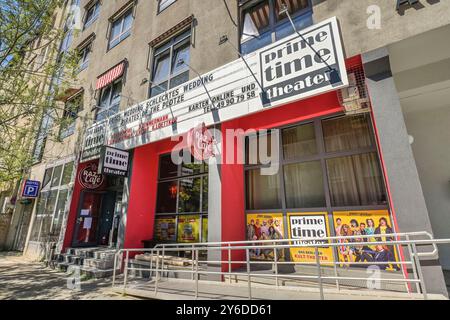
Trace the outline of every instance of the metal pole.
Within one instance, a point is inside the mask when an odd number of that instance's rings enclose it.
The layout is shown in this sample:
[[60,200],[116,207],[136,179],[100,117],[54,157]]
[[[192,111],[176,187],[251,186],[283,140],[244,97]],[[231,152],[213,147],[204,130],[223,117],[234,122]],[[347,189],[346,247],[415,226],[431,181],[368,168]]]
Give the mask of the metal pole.
[[161,266],[162,273],[161,274],[161,278],[164,277],[164,261],[165,251],[165,247],[163,244],[162,251]]
[[321,270],[320,259],[319,254],[318,247],[315,247],[315,254],[317,267],[318,277],[319,288],[320,292],[320,296],[321,300],[325,300],[323,288],[322,278],[321,274]]
[[199,275],[198,271],[199,265],[199,251],[200,250],[196,249],[196,265],[195,269],[196,277],[196,289],[195,298],[198,299],[199,285]]
[[114,257],[114,268],[113,272],[112,287],[116,286],[115,285],[116,274],[117,264],[117,259],[118,253],[116,253]]
[[229,277],[229,281],[230,285],[232,283],[231,274],[231,244],[228,244],[228,269]]
[[154,252],[152,249],[150,259],[150,271],[149,278],[151,282],[153,275],[153,264]]
[[[338,291],[340,291],[340,287],[339,278],[337,264],[338,261],[335,261],[339,259],[335,252],[335,250],[333,250],[333,263],[334,271],[336,279],[336,287]],[[334,239],[332,241],[334,244]]]
[[250,267],[250,259],[249,250],[247,247],[246,252],[246,259],[247,267],[248,285],[248,292],[249,300],[252,300],[251,280]]
[[[418,280],[417,271],[417,269],[414,261],[412,248],[410,243],[409,242],[407,246],[408,250],[408,253],[410,257],[411,266],[413,271],[413,276],[415,280]],[[420,288],[419,283],[416,282],[416,289],[417,293],[420,293]],[[406,240],[409,241],[410,241],[410,239],[409,235],[406,235]],[[406,276],[405,277],[406,279]]]
[[156,262],[155,277],[156,275],[155,284],[155,295],[157,295],[158,291],[159,272],[159,250],[157,250],[157,258]]
[[412,244],[413,252],[413,256],[416,264],[420,282],[423,295],[425,300],[428,300],[427,290],[426,289],[425,282],[424,282],[422,269],[420,263],[420,259],[418,258],[417,251],[416,243],[413,242]]
[[129,254],[129,250],[128,252],[127,250],[126,255],[125,263],[124,274],[125,272],[124,277],[123,293],[125,296],[126,292],[126,287],[128,275],[128,266]]
[[278,274],[278,266],[277,262],[278,258],[277,256],[278,256],[276,247],[274,247],[274,263],[275,273],[276,285],[277,289],[279,287]]
[[192,250],[191,254],[192,260],[192,277],[191,277],[193,281],[195,278],[194,270],[195,266],[195,254],[194,245],[192,245]]

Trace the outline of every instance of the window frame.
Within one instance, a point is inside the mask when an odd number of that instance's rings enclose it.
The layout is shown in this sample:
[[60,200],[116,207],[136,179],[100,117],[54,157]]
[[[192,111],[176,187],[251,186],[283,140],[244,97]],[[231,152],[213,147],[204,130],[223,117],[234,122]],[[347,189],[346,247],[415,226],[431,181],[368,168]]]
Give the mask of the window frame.
[[[124,9],[122,13],[116,17],[110,20],[110,27],[108,39],[108,51],[112,49],[117,46],[130,36],[134,23],[135,18],[134,13],[134,3],[128,8]],[[115,23],[116,23],[120,20],[120,31],[118,35],[114,38],[112,38]],[[127,16],[130,16],[132,20],[131,23],[130,28],[124,31],[123,29],[125,21]]]
[[176,0],[171,0],[169,1],[173,1],[167,5],[167,6],[162,9],[161,8],[161,2],[164,0],[158,0],[158,3],[157,14],[159,14],[167,9],[175,3],[178,1]]
[[[288,16],[279,21],[276,21],[276,0],[240,0],[238,6],[239,4],[239,25],[238,32],[239,46],[239,50],[242,54],[242,44],[252,40],[251,38],[243,42],[242,41],[244,21],[245,21],[245,15],[247,11],[262,4],[263,2],[268,1],[269,5],[269,26],[263,30],[259,35],[271,32],[271,43],[278,41],[276,35],[277,27],[284,25],[285,23],[289,21]],[[312,15],[313,11],[312,0],[307,0],[309,5],[305,8],[291,15],[292,20],[295,20],[301,16]]]
[[[83,30],[84,30],[91,26],[98,18],[100,14],[101,6],[101,0],[97,0],[87,4],[85,8],[85,17],[83,26]],[[94,13],[90,18],[89,15],[89,11],[94,8]],[[96,14],[95,10],[97,10]]]
[[[148,94],[149,98],[155,97],[171,89],[171,83],[173,79],[185,73],[188,73],[188,80],[190,77],[190,70],[187,66],[186,69],[173,74],[172,73],[174,53],[175,53],[177,49],[181,48],[188,43],[189,51],[189,56],[191,56],[192,42],[192,28],[190,27],[183,30],[172,36],[167,40],[154,46],[152,49],[152,60],[150,72],[151,72],[150,77],[151,80],[149,85]],[[159,56],[162,56],[168,52],[169,50],[169,68],[168,77],[163,80],[159,82],[153,82],[155,75],[157,65],[156,64]],[[167,86],[166,90],[159,93],[155,95],[152,95],[152,89],[155,87],[159,87],[167,81]]]
[[[108,117],[104,118],[100,120],[97,119],[99,113],[111,110],[113,108],[118,105],[119,107],[119,112],[120,110],[120,106],[122,98],[123,82],[124,77],[122,76],[117,79],[113,81],[113,82],[102,88],[101,88],[99,93],[98,98],[97,104],[95,108],[95,112],[94,123],[99,122],[108,118]],[[120,99],[117,104],[112,104],[113,93],[113,89],[115,85],[119,83],[120,81],[121,83],[121,90]],[[108,101],[108,107],[106,108],[102,108],[101,104],[104,91],[108,89],[110,89]],[[114,113],[115,114],[118,112]]]
[[[92,53],[92,51],[93,41],[89,41],[88,43],[79,49],[80,58],[80,62],[78,68],[78,73],[88,68],[90,60],[90,56]],[[88,58],[87,60],[85,59]]]
[[[62,123],[60,126],[59,135],[59,139],[63,140],[71,136],[75,133],[76,125],[76,120],[78,119],[78,115],[83,109],[83,105],[84,91],[81,91],[68,99],[65,104],[62,118],[64,119],[68,118],[72,118],[72,122],[64,128]],[[80,103],[75,110],[71,110],[67,108],[70,103],[75,101],[80,98]]]

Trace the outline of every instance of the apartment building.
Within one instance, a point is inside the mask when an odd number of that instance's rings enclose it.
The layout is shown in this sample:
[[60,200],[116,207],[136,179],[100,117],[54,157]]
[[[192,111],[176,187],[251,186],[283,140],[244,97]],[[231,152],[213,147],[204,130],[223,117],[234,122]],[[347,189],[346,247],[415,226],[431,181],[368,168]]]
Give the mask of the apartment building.
[[[450,221],[447,217],[450,150],[444,146],[449,128],[449,62],[450,0],[408,2],[410,1],[328,0],[149,0],[75,1],[80,8],[81,26],[70,41],[70,47],[80,51],[78,82],[63,99],[67,109],[63,116],[73,120],[60,130],[62,143],[46,143],[45,136],[39,136],[35,148],[36,164],[31,170],[31,178],[43,182],[39,199],[34,206],[25,254],[38,255],[44,241],[55,242],[59,251],[74,247],[142,248],[146,243],[256,240],[272,227],[281,238],[294,238],[307,221],[316,223],[324,236],[345,235],[348,229],[375,234],[422,231],[433,233],[437,237],[448,237]],[[233,161],[216,164],[172,162],[171,151],[178,150],[186,159],[206,157],[204,153],[198,155],[185,142],[191,138],[203,145],[212,143],[203,132],[205,127],[234,132],[240,144],[224,138],[214,145],[224,159],[245,154],[244,162]],[[450,251],[442,247],[439,257],[423,266],[427,287],[431,292],[447,294],[442,269],[450,269]],[[273,175],[262,174],[263,162],[248,160],[257,156],[252,141],[261,147],[269,135],[269,145],[280,149],[279,170]],[[320,254],[323,261],[348,261],[350,253],[326,248]],[[311,261],[308,250],[299,249],[282,256],[287,261]],[[392,247],[390,254],[401,261],[403,252]],[[107,157],[117,162],[104,170]],[[390,266],[391,272],[408,272],[397,266]],[[255,259],[265,259],[255,253]]]

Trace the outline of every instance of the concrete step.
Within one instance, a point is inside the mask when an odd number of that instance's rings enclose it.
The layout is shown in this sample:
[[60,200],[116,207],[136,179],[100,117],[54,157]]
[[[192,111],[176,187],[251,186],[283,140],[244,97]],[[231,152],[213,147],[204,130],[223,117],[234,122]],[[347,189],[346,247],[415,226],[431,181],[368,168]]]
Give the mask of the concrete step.
[[[114,270],[115,269],[100,270],[96,268],[86,267],[81,267],[80,269],[80,273],[81,275],[85,275],[90,278],[99,279],[107,278],[112,277]],[[120,270],[116,271],[119,272],[119,271]]]
[[114,268],[114,260],[98,259],[90,258],[86,258],[88,259],[84,259],[83,267],[89,267],[96,268],[102,270],[110,269]]

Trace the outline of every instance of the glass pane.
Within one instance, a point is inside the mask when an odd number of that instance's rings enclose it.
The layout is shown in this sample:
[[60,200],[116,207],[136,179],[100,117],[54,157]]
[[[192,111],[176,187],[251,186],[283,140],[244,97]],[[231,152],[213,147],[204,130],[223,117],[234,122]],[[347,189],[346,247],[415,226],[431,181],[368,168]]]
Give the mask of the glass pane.
[[119,19],[115,21],[114,20],[111,32],[111,41],[115,39],[120,35],[121,31],[121,29],[122,19]]
[[111,102],[110,105],[113,106],[119,104],[120,104],[122,88],[122,81],[121,81],[114,83],[112,90]]
[[208,176],[204,176],[206,177],[203,177],[203,181],[202,196],[202,210],[204,213],[208,213],[208,199],[209,201],[208,195],[209,181]]
[[39,198],[37,205],[36,211],[36,215],[41,215],[45,214],[46,201],[49,193],[47,192],[42,192],[40,197]]
[[167,89],[168,81],[161,83],[158,85],[152,87],[151,90],[150,96],[153,97],[154,97],[168,90]]
[[106,108],[108,107],[110,102],[111,86],[107,86],[109,87],[103,89],[102,92],[100,104],[100,108]]
[[179,207],[178,212],[181,213],[200,212],[200,205],[201,183],[201,178],[185,178],[180,181],[179,203]]
[[159,7],[159,11],[161,11],[165,9],[177,0],[160,0]]
[[312,208],[325,207],[326,205],[325,195],[323,183],[323,175],[320,161],[312,162],[294,164],[285,166],[284,170],[285,180],[286,198],[287,208]]
[[155,227],[154,236],[155,240],[169,242],[175,242],[176,240],[176,217],[175,216],[171,216],[167,217],[155,218]]
[[168,79],[170,70],[170,57],[169,52],[165,54],[157,57],[155,61],[155,67],[153,79],[153,83],[156,84]]
[[284,158],[288,160],[294,159],[298,158],[317,154],[318,150],[317,149],[315,130],[314,124],[309,124],[300,126],[283,130],[282,134]]
[[190,62],[190,43],[188,42],[179,48],[175,49],[173,54],[172,69],[171,74],[177,74],[183,71],[188,69],[188,66]]
[[244,42],[248,40],[253,39],[260,36],[262,30],[268,29],[270,22],[270,10],[269,1],[266,0],[259,5],[249,9],[244,13],[244,19],[243,23],[242,32],[241,42]]
[[61,176],[63,167],[62,165],[55,167],[52,179],[51,187],[55,187],[59,186],[61,180]]
[[49,185],[53,171],[54,168],[48,168],[50,169],[46,169],[43,182],[42,185],[42,189],[43,189]]
[[[299,31],[308,27],[312,25],[313,23],[312,13],[307,13],[294,18],[293,17],[293,21],[297,31]],[[286,21],[286,22],[276,26],[275,28],[276,40],[279,40],[288,36],[295,33],[293,32],[295,32],[290,21]]]
[[74,163],[67,163],[64,168],[61,185],[66,185],[70,183],[72,179],[72,175],[74,167]]
[[130,10],[126,15],[124,18],[124,25],[123,23],[122,33],[126,33],[125,32],[130,30],[132,25],[133,19],[132,11]]
[[61,228],[62,221],[64,217],[65,210],[67,201],[68,191],[66,190],[61,190],[58,197],[58,201],[57,201],[55,214],[53,224],[53,233],[58,235]]
[[46,207],[45,212],[45,214],[53,216],[54,211],[56,203],[58,192],[58,190],[55,190],[50,192]]
[[366,115],[359,115],[357,116],[353,116],[343,117],[335,119],[323,121],[323,129],[326,151],[328,152],[347,151],[370,147],[373,146],[371,127],[369,123],[370,118]]
[[196,215],[190,216],[183,215],[178,217],[178,242],[183,243],[196,243],[200,242],[200,216]]
[[160,171],[159,169],[160,179],[170,178],[179,176],[178,175],[178,165],[174,164],[169,153],[168,155],[164,155],[160,157]]
[[198,163],[198,162],[192,155],[191,158],[190,163],[182,163],[181,172],[182,176],[187,176],[200,174],[203,166],[203,164],[202,162]]
[[[246,137],[246,165],[252,165],[261,164],[260,154],[267,157],[272,157],[272,137],[271,133],[267,133],[269,134],[265,134],[251,135]],[[264,145],[267,148],[264,151]],[[266,153],[266,155],[263,154]]]
[[170,87],[171,89],[176,87],[188,81],[189,81],[189,71],[187,71],[175,77],[170,80]]
[[357,155],[349,157],[345,157],[328,160],[327,165],[331,198],[333,206],[350,206],[373,205],[381,205],[387,203],[387,199],[380,167],[376,153]]
[[279,174],[271,176],[261,175],[260,169],[246,171],[246,189],[247,209],[250,210],[278,209],[282,207],[281,200],[279,194],[280,185],[279,182]]
[[30,241],[39,241],[39,235],[43,218],[43,216],[39,216],[35,218],[33,225],[31,234]]
[[276,22],[284,19],[288,17],[285,13],[281,14],[280,12],[284,3],[287,7],[288,11],[291,16],[294,15],[302,10],[303,10],[309,6],[308,0],[288,0],[290,1],[282,0],[276,0],[275,3]]
[[178,189],[178,185],[177,181],[171,181],[169,182],[165,182],[159,183],[158,188],[157,209],[157,213],[176,213],[176,205]]

